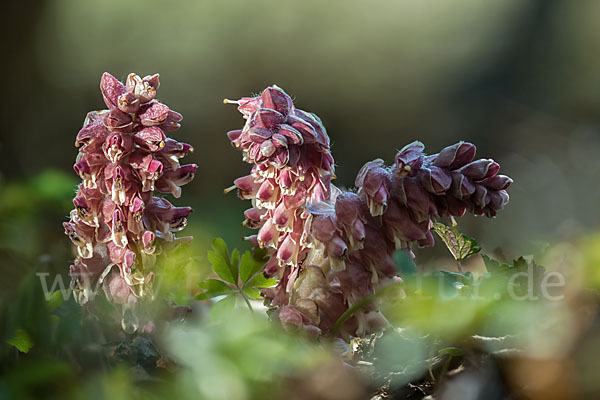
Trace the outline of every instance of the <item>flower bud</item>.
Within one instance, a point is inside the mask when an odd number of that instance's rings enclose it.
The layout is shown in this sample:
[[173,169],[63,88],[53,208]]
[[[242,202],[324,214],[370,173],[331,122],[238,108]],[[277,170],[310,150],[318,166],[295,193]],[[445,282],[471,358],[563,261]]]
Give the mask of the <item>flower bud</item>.
[[101,147],[104,143],[106,138],[109,134],[108,130],[103,124],[102,120],[98,120],[84,125],[84,126],[79,132],[77,136],[75,146],[78,147],[82,145],[80,151],[89,152],[95,152],[101,149]]
[[504,190],[508,188],[513,181],[511,178],[505,175],[495,175],[484,179],[479,182],[480,184],[485,186],[490,189],[495,190]]
[[480,180],[496,175],[499,169],[499,165],[490,159],[479,159],[481,160],[474,161],[464,166],[456,171],[466,176],[471,179],[476,181]]
[[436,166],[453,170],[459,168],[472,161],[476,152],[476,148],[473,144],[461,141],[451,146],[446,147],[438,154],[433,163]]
[[389,196],[389,188],[391,184],[391,174],[384,166],[383,160],[378,159],[364,165],[359,172],[356,179],[355,184],[359,189],[365,193],[371,215],[376,216],[382,215],[385,211],[387,207]]
[[293,107],[292,99],[282,90],[276,86],[265,88],[261,95],[261,99],[264,107],[277,111],[283,115],[287,115]]
[[420,141],[416,141],[407,145],[396,154],[395,161],[395,166],[397,174],[405,175],[407,174],[412,176],[422,167],[424,156],[423,154],[424,146]]
[[134,137],[135,139],[135,143],[146,150],[151,152],[155,152],[165,147],[165,142],[166,138],[164,132],[159,128],[154,126],[152,127],[145,127],[139,131],[135,133]]
[[120,95],[117,100],[117,105],[120,110],[126,113],[136,113],[140,108],[141,103],[139,99],[135,97],[132,93],[127,92]]
[[161,103],[155,102],[145,104],[141,107],[139,112],[138,117],[140,121],[143,126],[152,126],[159,125],[165,122],[169,113],[169,108],[165,105]]
[[119,96],[124,93],[125,89],[124,85],[115,78],[115,77],[108,73],[104,73],[102,76],[100,86],[103,98],[107,106],[111,110],[117,106]]
[[121,132],[128,133],[132,132],[133,126],[133,121],[131,115],[127,113],[125,113],[118,109],[114,107],[110,112],[105,118],[104,121],[105,126],[111,131],[116,132]]
[[450,175],[440,167],[433,166],[429,166],[429,167],[421,169],[418,174],[419,179],[426,190],[436,195],[441,195],[445,194],[450,187],[452,183],[452,179]]
[[181,114],[172,110],[168,110],[167,118],[159,125],[159,128],[165,132],[169,132],[174,131],[180,128],[182,126],[178,123],[182,121],[183,117]]
[[244,225],[250,228],[255,228],[260,227],[263,223],[263,217],[267,211],[252,207],[254,208],[247,209],[244,213],[245,218]]

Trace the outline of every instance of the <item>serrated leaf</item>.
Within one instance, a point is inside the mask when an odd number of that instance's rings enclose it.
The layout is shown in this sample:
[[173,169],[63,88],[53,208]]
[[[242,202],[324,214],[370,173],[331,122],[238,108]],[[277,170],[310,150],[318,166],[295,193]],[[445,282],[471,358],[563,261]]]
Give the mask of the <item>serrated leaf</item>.
[[221,256],[230,271],[232,279],[232,283],[237,284],[238,276],[238,267],[237,263],[233,263],[230,259],[228,248],[224,240],[220,238],[215,238],[212,243],[213,248],[215,253]]
[[7,344],[11,345],[18,349],[20,352],[27,353],[33,347],[34,343],[30,336],[25,330],[21,329],[17,329],[11,339],[7,340]]
[[49,311],[51,312],[58,308],[64,301],[64,295],[63,291],[60,290],[54,291],[48,300],[47,305]]
[[245,283],[264,267],[264,263],[261,259],[257,260],[250,251],[245,251],[241,258],[240,267],[240,276],[243,283]]
[[210,317],[211,321],[217,321],[225,318],[228,314],[232,312],[235,306],[236,301],[235,294],[231,294],[226,297],[220,300],[214,304],[210,311]]
[[196,298],[198,300],[204,300],[223,295],[228,294],[233,292],[232,288],[224,282],[216,279],[206,279],[208,280],[199,283],[199,287],[206,291],[197,295]]
[[484,254],[482,254],[482,258],[486,267],[487,271],[494,275],[506,272],[507,271],[512,268],[514,268],[512,266],[507,264],[501,263],[495,260]]
[[234,277],[228,264],[221,254],[210,252],[208,252],[208,259],[211,264],[211,266],[215,273],[223,280],[229,282],[233,284],[237,284],[237,280]]
[[449,347],[438,350],[440,351],[437,352],[442,355],[461,356],[465,354],[464,350],[461,349],[456,347]]
[[517,259],[513,261],[513,265],[515,268],[519,268],[522,270],[527,270],[529,265],[525,258],[522,256]]
[[476,240],[465,235],[459,232],[457,228],[447,226],[441,223],[434,223],[434,230],[442,240],[453,256],[456,261],[461,261],[469,257],[474,254],[478,253],[481,249]]
[[258,274],[247,283],[246,286],[249,287],[262,288],[271,287],[277,284],[277,280],[270,278],[265,278],[262,274]]

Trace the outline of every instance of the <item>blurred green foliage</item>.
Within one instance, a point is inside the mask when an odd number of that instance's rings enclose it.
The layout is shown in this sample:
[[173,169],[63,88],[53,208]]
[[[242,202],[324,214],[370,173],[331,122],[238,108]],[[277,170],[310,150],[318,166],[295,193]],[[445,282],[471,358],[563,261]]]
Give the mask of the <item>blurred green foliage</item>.
[[34,257],[39,250],[49,248],[45,235],[50,231],[55,229],[59,231],[61,225],[49,226],[49,222],[56,221],[58,214],[66,215],[68,210],[72,207],[71,200],[74,194],[76,183],[75,177],[66,174],[58,170],[48,169],[29,179],[12,182],[0,182],[2,189],[0,193],[0,214],[2,218],[0,222],[0,249],[17,253],[23,256]]
[[184,390],[178,392],[182,398],[223,399],[242,399],[277,398],[284,390],[284,379],[311,369],[332,360],[332,356],[326,348],[302,338],[294,337],[268,321],[265,315],[250,314],[244,308],[230,311],[219,323],[194,327],[176,328],[167,334],[166,343],[176,361],[189,369],[183,374]]

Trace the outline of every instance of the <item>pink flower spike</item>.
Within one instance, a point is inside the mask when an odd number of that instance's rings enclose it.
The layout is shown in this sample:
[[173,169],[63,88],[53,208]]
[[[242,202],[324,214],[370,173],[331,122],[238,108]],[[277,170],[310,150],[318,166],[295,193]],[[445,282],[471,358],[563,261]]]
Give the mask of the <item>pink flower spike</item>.
[[164,132],[178,129],[183,116],[154,100],[159,85],[158,74],[141,78],[135,74],[129,74],[126,86],[106,72],[100,82],[101,94],[109,110],[93,111],[88,113],[75,141],[80,150],[73,168],[82,180],[73,202],[75,209],[71,212],[69,221],[64,224],[65,232],[77,249],[77,258],[70,268],[73,292],[76,300],[82,304],[94,299],[96,288],[101,282],[108,300],[132,310],[144,299],[152,299],[152,279],[156,256],[168,249],[189,241],[189,237],[180,239],[173,233],[185,228],[191,207],[175,207],[165,199],[154,196],[154,186],[180,197],[181,186],[191,181],[197,169],[196,164],[180,165],[179,160],[193,150],[191,146],[166,137]]
[[[274,86],[264,89],[260,96],[225,102],[237,104],[245,121],[244,128],[228,132],[228,138],[242,153],[243,161],[252,164],[250,175],[237,179],[228,191],[237,187],[240,198],[251,200],[253,207],[246,211],[244,225],[258,229],[258,234],[247,238],[254,246],[268,248],[270,259],[265,267],[265,274],[278,280],[278,286],[261,290],[268,305],[277,309],[283,328],[321,334],[330,334],[335,323],[350,307],[390,282],[401,282],[397,276],[393,256],[394,250],[405,249],[410,255],[412,246],[430,246],[434,244],[431,228],[437,218],[463,215],[467,211],[477,215],[494,216],[509,200],[505,190],[512,181],[499,173],[499,165],[491,160],[474,160],[476,147],[464,141],[445,148],[438,154],[426,156],[423,143],[416,141],[398,151],[392,166],[379,159],[365,164],[356,177],[357,192],[340,190],[332,184],[335,163],[330,150],[330,142],[321,120],[314,114],[296,108],[291,99],[282,89]],[[375,301],[362,308],[346,321],[337,334],[346,339],[381,330],[387,323],[381,318],[374,317],[378,308]]]

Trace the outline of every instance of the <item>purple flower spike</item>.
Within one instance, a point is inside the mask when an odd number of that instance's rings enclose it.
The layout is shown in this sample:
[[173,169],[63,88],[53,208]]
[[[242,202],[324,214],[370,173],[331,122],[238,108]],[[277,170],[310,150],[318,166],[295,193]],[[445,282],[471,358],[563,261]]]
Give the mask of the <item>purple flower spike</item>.
[[[400,280],[394,266],[393,251],[404,250],[411,254],[412,246],[432,246],[434,241],[431,229],[435,220],[440,217],[461,216],[468,211],[477,215],[494,216],[508,201],[507,188],[513,180],[504,175],[497,175],[500,166],[492,160],[475,160],[475,145],[463,142],[447,147],[438,154],[426,156],[423,143],[415,141],[398,152],[391,167],[379,159],[366,163],[355,178],[356,192],[342,191],[331,183],[334,173],[334,161],[331,155],[329,139],[321,121],[316,115],[297,109],[288,95],[280,88],[274,86],[264,90],[260,96],[225,102],[237,104],[246,122],[243,129],[228,132],[227,136],[233,145],[242,151],[244,161],[252,164],[251,174],[235,180],[232,188],[237,188],[240,198],[252,200],[253,207],[245,212],[244,225],[258,229],[258,234],[247,238],[253,245],[266,248],[271,257],[262,272],[279,280],[277,286],[263,290],[267,305],[277,309],[277,315],[285,329],[305,332],[311,335],[328,334],[340,316],[357,302],[372,294],[380,287]],[[375,302],[363,307],[345,322],[338,334],[344,338],[380,330],[386,323]]]
[[103,287],[108,299],[115,303],[130,306],[152,293],[153,261],[148,255],[160,253],[163,247],[172,246],[177,240],[173,232],[184,229],[191,207],[175,207],[165,199],[153,196],[155,187],[162,192],[180,196],[181,187],[192,180],[197,168],[196,164],[180,165],[179,160],[192,150],[191,146],[166,137],[164,132],[178,129],[181,115],[154,100],[159,83],[157,74],[141,78],[135,74],[130,74],[125,85],[106,72],[102,77],[100,87],[104,101],[109,109],[89,113],[75,141],[80,151],[74,169],[83,181],[73,201],[75,208],[71,213],[70,220],[64,224],[65,232],[76,246],[78,257],[71,267],[72,287],[77,301],[82,304],[92,299],[99,286]]

